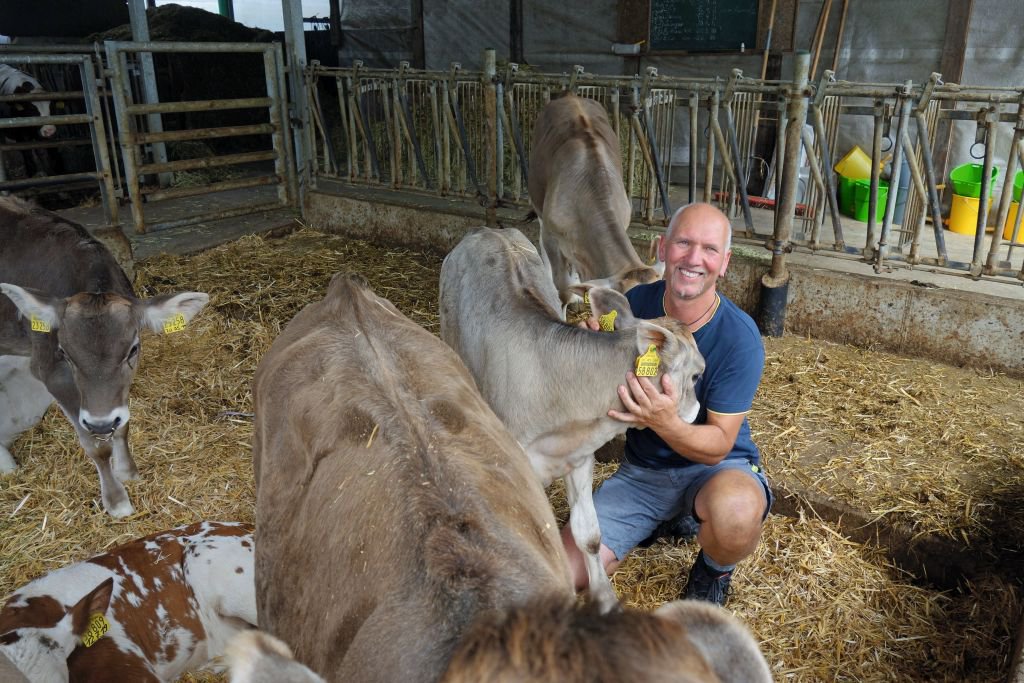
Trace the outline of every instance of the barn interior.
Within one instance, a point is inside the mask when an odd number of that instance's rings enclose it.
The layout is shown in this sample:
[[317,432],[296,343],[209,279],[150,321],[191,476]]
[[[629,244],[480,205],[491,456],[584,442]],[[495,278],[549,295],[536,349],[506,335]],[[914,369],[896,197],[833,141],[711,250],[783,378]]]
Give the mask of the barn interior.
[[[128,485],[138,513],[113,521],[100,507],[93,470],[57,408],[12,446],[21,466],[0,481],[0,595],[46,571],[154,531],[201,519],[253,521],[251,373],[276,336],[302,306],[321,297],[332,273],[353,270],[422,327],[437,334],[437,282],[441,258],[475,225],[517,227],[536,240],[523,177],[531,123],[542,102],[566,89],[599,100],[613,113],[627,159],[633,243],[642,258],[674,209],[690,201],[715,201],[733,220],[735,256],[720,289],[758,320],[768,355],[750,424],[778,499],[757,552],[740,566],[729,609],[751,627],[779,681],[1024,681],[1019,658],[1024,525],[1017,502],[1024,487],[1024,303],[1019,171],[1024,165],[1024,42],[1008,25],[1020,10],[1012,0],[927,3],[830,0],[623,0],[613,3],[340,1],[328,19],[305,20],[301,0],[281,0],[284,32],[232,22],[229,1],[219,14],[183,5],[137,1],[82,16],[52,2],[26,13],[0,8],[0,61],[33,74],[63,107],[51,110],[56,140],[0,141],[0,190],[32,198],[121,248],[140,296],[194,288],[211,294],[211,303],[184,335],[150,336],[133,393],[133,442],[143,479]],[[612,579],[625,603],[650,609],[677,597],[698,546],[669,538],[631,555]],[[842,206],[842,161],[859,162],[863,200]],[[950,174],[965,167],[995,180],[963,196]],[[623,446],[616,440],[601,450],[596,482],[613,472]],[[557,483],[548,491],[561,523],[568,514],[563,492]],[[42,160],[43,173],[28,174],[26,155]],[[46,31],[41,14],[68,18]],[[225,680],[216,674],[194,673],[182,680]],[[0,133],[20,123],[0,116]]]

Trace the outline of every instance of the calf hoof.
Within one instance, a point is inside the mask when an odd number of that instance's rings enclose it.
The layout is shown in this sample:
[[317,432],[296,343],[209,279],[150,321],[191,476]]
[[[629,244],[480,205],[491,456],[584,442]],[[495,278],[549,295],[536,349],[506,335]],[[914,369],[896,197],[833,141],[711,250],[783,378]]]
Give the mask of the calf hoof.
[[125,499],[125,500],[115,504],[109,504],[104,500],[104,508],[109,515],[114,518],[117,519],[126,517],[134,513],[134,509],[129,500]]
[[17,464],[8,450],[4,447],[0,445],[0,474],[8,474],[14,472],[17,468]]

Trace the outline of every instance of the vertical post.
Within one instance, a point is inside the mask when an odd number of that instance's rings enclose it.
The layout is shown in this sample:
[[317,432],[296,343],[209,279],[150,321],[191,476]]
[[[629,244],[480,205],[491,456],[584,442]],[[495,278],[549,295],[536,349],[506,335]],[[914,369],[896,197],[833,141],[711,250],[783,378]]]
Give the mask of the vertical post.
[[[159,103],[159,98],[156,82],[155,71],[151,52],[138,52],[138,57],[141,74],[143,101],[148,104]],[[130,0],[128,4],[133,40],[139,42],[149,42],[150,38],[145,8],[142,0]],[[161,142],[151,144],[154,163],[167,163],[168,159],[165,144]],[[146,115],[148,132],[158,133],[163,131],[161,115],[156,113]],[[173,179],[173,173],[158,173],[160,187],[169,187]]]
[[500,171],[497,165],[497,134],[498,130],[496,98],[496,52],[493,48],[484,49],[484,65],[481,85],[484,96],[484,116],[486,125],[485,164],[487,176],[486,218],[487,224],[492,227],[497,227],[496,209],[497,205],[497,178]]
[[874,247],[876,228],[877,195],[879,184],[879,163],[882,152],[881,148],[883,135],[885,106],[883,99],[876,99],[874,105],[874,125],[871,161],[872,165],[866,235],[863,253],[864,258],[869,261],[874,260]]
[[908,127],[911,104],[912,81],[908,80],[898,98],[899,115],[894,145],[889,185],[887,196],[886,207],[874,268],[876,273],[881,271],[886,254],[897,198],[904,155],[904,148],[902,142],[904,132]]
[[306,52],[301,0],[281,0],[282,6],[287,57],[288,103],[288,118],[293,129],[292,141],[294,145],[295,166],[298,185],[298,194],[296,198],[300,207],[304,204],[305,193],[309,183],[309,138],[306,132],[309,128],[309,113],[303,75],[306,65]]
[[808,109],[808,75],[810,63],[810,54],[804,50],[794,54],[794,75],[787,113],[787,133],[785,143],[785,162],[783,170],[782,191],[778,204],[778,212],[772,245],[772,259],[770,271],[763,278],[758,314],[758,325],[765,336],[779,336],[783,335],[786,301],[790,276],[785,266],[785,254],[792,249],[789,241],[793,231],[799,176],[799,157],[802,143],[801,136]]
[[[712,202],[713,198],[713,182],[715,159],[715,144],[714,135],[709,135],[707,140],[706,151],[706,165],[705,172],[703,202],[708,203]],[[717,87],[709,98],[709,128],[712,121],[717,121],[719,110],[719,93]]]
[[[988,201],[991,195],[991,174],[993,166],[999,115],[999,104],[994,104],[984,111],[985,147],[982,175],[982,181],[979,199],[977,224],[975,235],[973,256],[970,270],[972,277],[980,277],[982,270],[982,260],[985,232],[989,211]],[[997,226],[996,231],[1001,230],[1003,226]],[[1012,192],[1012,178],[1009,186]],[[994,233],[993,240],[997,239]]]
[[692,91],[689,96],[688,102],[689,110],[689,146],[688,193],[688,202],[693,203],[697,201],[697,182],[698,154],[697,143],[699,139],[699,103],[697,91]]

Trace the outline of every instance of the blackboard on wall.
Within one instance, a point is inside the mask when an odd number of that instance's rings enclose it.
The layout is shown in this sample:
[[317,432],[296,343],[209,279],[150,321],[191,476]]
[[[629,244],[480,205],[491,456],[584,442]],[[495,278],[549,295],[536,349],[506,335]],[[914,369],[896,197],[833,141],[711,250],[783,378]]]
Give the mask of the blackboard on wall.
[[754,50],[757,36],[758,0],[650,0],[649,51],[686,51],[690,52],[731,51],[740,51],[742,46]]

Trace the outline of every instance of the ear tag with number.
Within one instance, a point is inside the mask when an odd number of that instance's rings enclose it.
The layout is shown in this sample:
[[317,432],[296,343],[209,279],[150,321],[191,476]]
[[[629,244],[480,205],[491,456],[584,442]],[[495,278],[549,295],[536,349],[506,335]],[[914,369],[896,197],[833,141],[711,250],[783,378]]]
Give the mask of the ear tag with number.
[[90,618],[89,624],[81,637],[82,643],[85,647],[90,647],[102,637],[110,628],[109,624],[102,613],[94,613]]
[[36,332],[49,333],[51,330],[51,326],[44,320],[38,318],[33,314],[30,319],[31,330]]
[[617,310],[613,310],[599,317],[598,319],[601,331],[610,332],[614,331],[614,325],[617,315]]
[[165,334],[170,334],[175,332],[179,332],[184,330],[186,326],[186,321],[183,314],[179,313],[164,321],[163,326],[163,330]]
[[656,376],[660,365],[660,359],[657,353],[655,344],[650,344],[646,352],[636,358],[635,375],[639,377],[652,377]]
[[589,292],[590,291],[585,291],[583,297],[583,301],[584,305],[590,305]]

